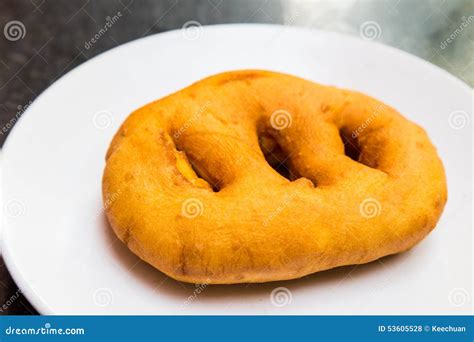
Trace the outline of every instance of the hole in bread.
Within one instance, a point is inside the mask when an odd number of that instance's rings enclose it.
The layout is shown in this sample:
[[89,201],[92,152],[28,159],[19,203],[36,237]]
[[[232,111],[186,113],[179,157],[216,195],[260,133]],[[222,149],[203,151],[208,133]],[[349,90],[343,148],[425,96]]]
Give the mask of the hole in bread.
[[175,152],[176,162],[176,166],[178,170],[183,176],[186,179],[192,184],[197,187],[207,189],[212,189],[212,191],[217,192],[220,190],[219,183],[214,181],[202,168],[197,167],[196,163],[193,162],[184,151],[176,149]]
[[300,177],[291,169],[288,153],[287,155],[277,141],[269,134],[264,133],[259,135],[259,142],[260,148],[268,164],[277,172],[283,177],[291,181],[292,181]]
[[339,133],[342,141],[344,145],[344,151],[345,155],[355,161],[359,162],[360,160],[361,150],[357,136],[353,134],[350,130],[344,127],[339,130]]
[[207,182],[210,186],[213,192],[219,192],[221,189],[221,185],[220,181],[216,180],[213,179],[204,169],[200,168],[191,160],[190,159],[190,163],[191,167],[198,177],[198,178],[203,180]]

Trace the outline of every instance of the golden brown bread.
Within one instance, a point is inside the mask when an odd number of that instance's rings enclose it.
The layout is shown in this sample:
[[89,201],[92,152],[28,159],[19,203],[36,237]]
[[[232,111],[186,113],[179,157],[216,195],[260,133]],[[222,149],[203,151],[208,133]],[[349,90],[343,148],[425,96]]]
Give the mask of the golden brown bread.
[[366,263],[386,255],[402,252],[416,244],[434,228],[446,202],[447,194],[444,171],[435,149],[423,129],[404,118],[394,109],[361,93],[320,85],[292,76],[266,71],[248,70],[223,73],[210,77],[135,111],[119,129],[109,148],[103,180],[103,195],[108,219],[117,236],[138,256],[171,277],[185,282],[225,284],[290,279],[342,265]]

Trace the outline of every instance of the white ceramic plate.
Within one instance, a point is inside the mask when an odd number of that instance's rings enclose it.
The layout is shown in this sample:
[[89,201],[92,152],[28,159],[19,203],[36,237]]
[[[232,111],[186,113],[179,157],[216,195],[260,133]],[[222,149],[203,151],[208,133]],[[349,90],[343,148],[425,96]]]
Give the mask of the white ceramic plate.
[[[270,25],[225,25],[206,27],[184,34],[179,30],[144,38],[116,48],[83,64],[56,82],[32,104],[10,133],[3,152],[3,257],[16,282],[40,313],[49,314],[464,314],[471,312],[470,294],[472,290],[471,177],[471,89],[447,73],[417,58],[389,47],[333,33]],[[115,131],[132,110],[208,76],[228,69],[261,68],[289,73],[322,83],[359,90],[385,101],[425,128],[438,149],[447,171],[449,200],[442,218],[434,232],[409,252],[357,267],[343,267],[292,281],[252,285],[198,287],[169,279],[131,254],[115,237],[108,227],[101,208],[101,180],[106,149]]]

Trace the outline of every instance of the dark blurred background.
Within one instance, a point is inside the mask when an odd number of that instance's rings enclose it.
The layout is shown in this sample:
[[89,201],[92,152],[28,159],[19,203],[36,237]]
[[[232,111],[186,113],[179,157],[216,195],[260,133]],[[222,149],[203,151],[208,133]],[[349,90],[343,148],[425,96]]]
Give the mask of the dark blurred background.
[[[0,81],[0,146],[4,143],[13,122],[37,96],[60,77],[78,65],[99,54],[116,46],[141,37],[191,25],[206,25],[228,23],[268,23],[301,26],[341,32],[390,45],[418,56],[448,71],[472,87],[474,83],[474,0],[334,0],[328,1],[306,0],[163,0],[155,1],[133,0],[55,0],[1,0],[0,5]],[[0,314],[37,314],[34,309],[23,296],[11,278],[4,264],[0,258]],[[87,43],[115,16],[120,18],[92,45]]]

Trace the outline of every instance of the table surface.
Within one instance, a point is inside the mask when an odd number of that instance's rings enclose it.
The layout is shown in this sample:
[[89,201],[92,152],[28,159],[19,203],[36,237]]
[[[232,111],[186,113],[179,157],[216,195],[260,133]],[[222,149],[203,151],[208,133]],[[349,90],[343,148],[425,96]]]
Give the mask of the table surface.
[[[474,82],[474,2],[469,0],[373,0],[333,0],[329,1],[301,0],[180,0],[152,1],[126,0],[94,2],[89,0],[59,0],[55,1],[35,0],[5,0],[0,3],[0,23],[3,33],[0,39],[0,144],[3,145],[12,124],[25,107],[50,85],[70,70],[94,56],[123,43],[145,36],[190,25],[203,25],[229,23],[268,23],[301,26],[341,32],[390,45],[418,56],[448,71],[472,87]],[[11,277],[0,257],[0,314],[36,314],[35,310],[23,296]],[[104,32],[100,29],[120,12],[120,18]],[[100,37],[93,43],[93,37]]]

